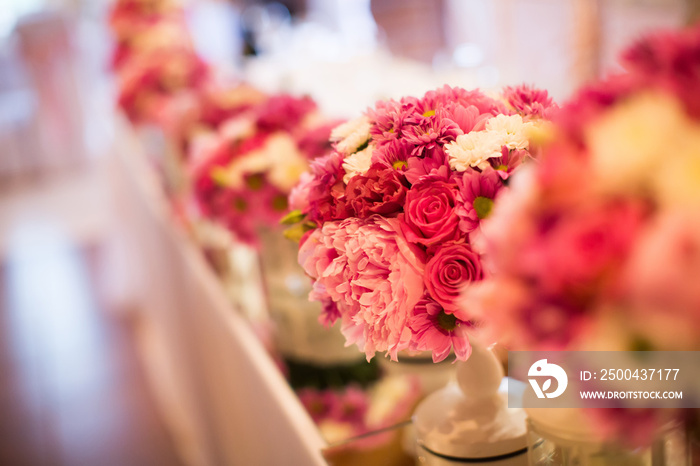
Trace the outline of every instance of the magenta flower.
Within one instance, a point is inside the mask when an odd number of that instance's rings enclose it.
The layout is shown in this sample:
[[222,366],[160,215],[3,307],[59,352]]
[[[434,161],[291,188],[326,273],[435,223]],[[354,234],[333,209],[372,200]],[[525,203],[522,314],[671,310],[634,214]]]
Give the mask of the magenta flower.
[[316,104],[311,98],[307,97],[298,98],[287,95],[276,95],[267,100],[257,111],[257,126],[259,130],[266,132],[284,131],[291,132],[301,124],[304,117],[316,109]]
[[427,151],[423,157],[410,157],[407,164],[407,170],[403,173],[411,184],[416,184],[421,178],[438,172],[443,173],[450,170],[448,159],[445,152],[442,147],[436,147]]
[[409,126],[403,130],[403,136],[408,143],[414,145],[412,152],[413,156],[425,156],[427,151],[443,146],[448,143],[453,141],[462,133],[457,124],[450,120],[437,118],[424,118],[420,124]]
[[366,218],[373,214],[380,214],[384,216],[394,216],[403,210],[403,205],[408,187],[408,183],[403,174],[392,168],[377,164],[373,164],[366,174],[353,176],[346,188],[346,204],[354,216],[361,218]]
[[368,109],[367,113],[371,123],[370,132],[373,142],[379,146],[402,137],[404,130],[412,116],[415,112],[412,106],[402,104],[393,100],[387,101],[378,101],[375,109]]
[[363,220],[351,218],[338,222],[326,222],[321,228],[314,230],[300,248],[299,261],[306,273],[316,280],[314,287],[316,292],[310,296],[316,298],[323,293],[338,303],[343,322],[341,329],[349,343],[356,343],[369,359],[378,351],[386,351],[395,361],[399,351],[407,348],[410,340],[410,330],[407,325],[410,312],[423,294],[423,262],[418,251],[412,248],[401,233],[398,220],[375,215]]
[[532,156],[527,150],[510,150],[505,146],[502,147],[502,157],[493,157],[487,160],[502,180],[508,180],[516,168],[534,158]]
[[449,314],[458,310],[460,306],[458,299],[463,288],[470,283],[482,280],[485,275],[483,271],[479,254],[475,253],[467,243],[447,243],[440,246],[426,264],[424,280],[426,288],[432,298],[440,304]]
[[372,154],[372,162],[381,164],[399,171],[407,171],[409,160],[413,157],[411,151],[413,147],[404,139],[396,139],[388,142],[375,149]]
[[462,200],[457,209],[457,213],[460,218],[459,228],[466,233],[470,233],[478,228],[482,220],[489,216],[493,207],[495,198],[502,186],[502,182],[496,170],[489,169],[483,172],[479,172],[474,170],[468,170],[455,177],[459,188]]
[[549,118],[553,115],[551,114],[559,108],[553,101],[546,90],[538,89],[528,85],[522,85],[513,87],[505,87],[503,91],[503,95],[509,105],[525,118],[531,117],[538,118]]
[[411,187],[406,196],[404,214],[399,216],[402,230],[410,242],[426,246],[459,239],[462,235],[458,227],[460,219],[456,211],[461,200],[457,185],[448,178],[448,170],[445,168],[438,173],[426,176]]
[[468,322],[458,319],[456,315],[446,312],[441,305],[426,295],[415,306],[409,323],[413,336],[411,340],[411,349],[417,351],[432,351],[433,362],[439,362],[445,359],[453,349],[457,360],[466,360],[472,352],[468,337],[468,331],[472,325]]
[[[313,179],[306,179],[303,193],[308,194],[308,210],[302,212],[308,215],[308,220],[315,222],[320,225],[327,221],[338,220],[346,218],[350,215],[344,199],[345,190],[342,179],[345,173],[342,166],[343,156],[339,153],[334,151],[327,155],[312,161],[310,168]],[[295,204],[301,204],[301,202],[295,200]]]

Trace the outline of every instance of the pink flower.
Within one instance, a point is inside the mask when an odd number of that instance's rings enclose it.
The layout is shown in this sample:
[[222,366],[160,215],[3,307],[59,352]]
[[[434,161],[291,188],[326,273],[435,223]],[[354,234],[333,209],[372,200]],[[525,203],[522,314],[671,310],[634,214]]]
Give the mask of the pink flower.
[[480,256],[472,250],[467,243],[447,243],[440,246],[435,253],[428,261],[426,265],[424,278],[425,286],[431,297],[441,305],[449,314],[457,311],[460,307],[458,300],[463,288],[469,283],[479,281],[485,277],[481,264]]
[[400,216],[402,229],[407,239],[411,242],[427,246],[453,240],[459,239],[461,235],[459,228],[459,217],[457,213],[457,207],[461,201],[457,185],[447,178],[447,168],[440,172],[426,176],[411,187],[406,196],[404,214]]
[[459,128],[462,133],[467,133],[473,131],[479,131],[484,129],[486,121],[494,116],[490,113],[480,113],[479,109],[474,105],[464,106],[454,103],[452,103],[438,110],[437,113],[438,118],[445,118],[454,122]]
[[408,184],[404,176],[397,170],[378,164],[373,164],[366,174],[353,176],[346,188],[346,202],[355,217],[364,218],[374,214],[380,214],[384,216],[392,216],[402,211],[405,198],[408,188]]
[[514,87],[505,87],[503,91],[503,96],[511,107],[524,117],[545,118],[550,118],[552,114],[558,107],[553,101],[546,90],[539,89],[526,85],[522,85]]
[[422,178],[433,173],[449,171],[449,164],[448,159],[442,147],[435,147],[434,149],[427,151],[423,157],[410,157],[407,163],[407,169],[404,174],[411,184],[416,184]]
[[474,170],[466,170],[462,176],[455,177],[458,184],[463,202],[458,206],[457,213],[460,218],[460,229],[466,233],[470,233],[478,228],[482,220],[489,216],[493,207],[495,198],[502,186],[501,179],[495,170],[490,169],[483,172],[478,172]]
[[272,97],[259,108],[258,107],[257,125],[260,130],[268,132],[281,131],[291,132],[299,126],[305,116],[316,109],[316,104],[311,98],[307,97],[298,98],[287,95],[278,95]]
[[432,117],[430,118],[424,118],[420,124],[406,127],[403,132],[403,136],[408,143],[414,145],[412,151],[412,155],[419,156],[424,156],[428,150],[443,146],[448,143],[454,141],[461,131],[455,122],[445,119]]
[[413,333],[411,341],[411,350],[432,352],[433,362],[439,362],[445,359],[453,349],[458,360],[466,360],[472,352],[468,337],[468,329],[472,326],[467,322],[460,320],[453,314],[447,313],[437,302],[426,296],[416,304],[409,324]]
[[532,156],[527,150],[510,150],[505,146],[502,147],[502,157],[493,157],[487,160],[502,180],[508,180],[516,168],[534,158]]
[[379,146],[402,137],[403,131],[407,125],[407,121],[411,119],[415,112],[412,106],[400,103],[393,100],[387,101],[378,101],[374,109],[368,109],[367,113],[371,123],[370,132],[373,142]]
[[[308,194],[308,209],[302,211],[308,215],[308,219],[320,225],[327,221],[340,220],[348,217],[349,213],[344,199],[345,189],[343,182],[344,170],[342,166],[343,156],[339,153],[334,151],[329,154],[312,161],[310,168],[313,178],[310,180],[306,179],[303,193]],[[301,204],[298,200],[294,203]]]
[[593,295],[619,285],[613,281],[627,257],[646,214],[646,206],[637,202],[598,202],[576,210],[543,213],[539,218],[537,235],[522,246],[518,260],[522,272],[531,280],[535,280],[543,293],[571,294],[578,302],[583,303]]
[[407,171],[409,160],[413,158],[411,152],[412,146],[403,139],[398,139],[390,141],[374,150],[372,154],[372,163],[379,163],[399,171]]
[[[423,263],[416,250],[412,249],[401,233],[398,220],[374,216],[363,220],[351,218],[338,222],[326,222],[321,228],[314,230],[299,250],[299,262],[307,273],[316,280],[314,287],[338,303],[343,322],[342,330],[349,343],[356,343],[369,359],[378,351],[386,351],[395,361],[399,350],[407,349],[410,339],[410,330],[407,323],[410,312],[423,294]],[[319,297],[319,292],[310,297]]]
[[329,140],[332,129],[339,125],[343,121],[335,121],[333,122],[319,125],[307,130],[304,130],[297,142],[298,149],[310,160],[320,157],[327,154],[331,151],[332,146]]

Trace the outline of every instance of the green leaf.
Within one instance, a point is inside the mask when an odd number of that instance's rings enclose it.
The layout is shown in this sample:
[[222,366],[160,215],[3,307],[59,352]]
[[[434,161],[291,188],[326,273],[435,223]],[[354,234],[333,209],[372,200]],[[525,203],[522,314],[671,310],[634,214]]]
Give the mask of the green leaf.
[[296,242],[299,242],[305,233],[312,230],[316,228],[316,224],[309,222],[299,223],[295,224],[284,230],[283,234],[286,238]]
[[286,225],[293,225],[297,223],[302,222],[307,216],[301,212],[302,211],[298,209],[290,212],[281,219],[279,223]]

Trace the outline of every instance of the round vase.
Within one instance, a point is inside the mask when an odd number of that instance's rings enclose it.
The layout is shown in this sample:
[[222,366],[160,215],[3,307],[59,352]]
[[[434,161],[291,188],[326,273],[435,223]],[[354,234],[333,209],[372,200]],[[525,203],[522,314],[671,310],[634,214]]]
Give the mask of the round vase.
[[507,394],[508,379],[504,379],[503,367],[491,351],[479,345],[473,345],[472,355],[465,363],[457,363],[455,380],[442,389],[430,394],[416,409],[413,419],[417,442],[417,464],[435,466],[467,464],[498,466],[525,466],[527,462],[527,436],[524,410],[508,407]]

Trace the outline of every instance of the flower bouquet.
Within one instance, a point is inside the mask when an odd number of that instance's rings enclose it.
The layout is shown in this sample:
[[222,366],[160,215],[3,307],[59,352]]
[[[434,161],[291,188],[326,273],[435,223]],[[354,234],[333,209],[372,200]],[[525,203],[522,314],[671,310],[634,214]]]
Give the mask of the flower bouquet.
[[546,92],[527,87],[506,88],[496,99],[481,92],[445,86],[420,98],[409,97],[379,103],[359,118],[333,129],[333,152],[314,161],[290,196],[289,235],[301,238],[298,261],[313,280],[311,299],[323,302],[322,324],[331,325],[340,319],[342,333],[370,359],[378,350],[397,360],[400,351],[431,352],[433,362],[442,361],[453,351],[458,360],[468,359],[471,349],[467,334],[471,324],[458,299],[463,286],[488,278],[477,243],[483,219],[488,218],[494,204],[516,169],[536,155],[531,136],[555,107]]
[[111,65],[114,70],[118,70],[135,55],[142,53],[148,53],[173,46],[193,48],[189,36],[186,32],[185,18],[182,9],[170,0],[120,0],[113,5],[109,15],[109,25],[116,43],[112,56]]
[[[621,58],[628,71],[585,88],[561,110],[554,135],[544,151],[542,163],[520,181],[495,209],[491,219],[484,225],[485,247],[494,279],[469,287],[464,298],[465,319],[477,319],[492,336],[518,349],[547,350],[700,351],[700,216],[700,27],[683,32],[650,36],[627,50]],[[636,445],[650,443],[658,427],[674,417],[687,421],[693,418],[692,412],[668,409],[602,409],[590,411],[598,431],[606,438],[617,438]]]
[[[250,110],[223,122],[214,138],[207,138],[192,145],[191,164],[192,194],[198,210],[197,217],[231,234],[235,242],[246,244],[249,248],[227,246],[228,264],[221,271],[231,285],[231,296],[237,299],[242,310],[253,320],[260,320],[260,309],[267,307],[276,329],[273,333],[276,347],[292,363],[306,363],[324,367],[357,363],[357,353],[344,347],[339,333],[325,332],[316,324],[317,308],[308,302],[309,282],[296,262],[296,248],[282,237],[279,221],[288,211],[287,199],[291,190],[308,166],[310,160],[323,154],[330,148],[328,141],[331,128],[337,124],[323,121],[310,97],[296,98],[286,95],[276,95]],[[264,294],[259,295],[251,290],[259,290],[258,277],[262,279]]]

